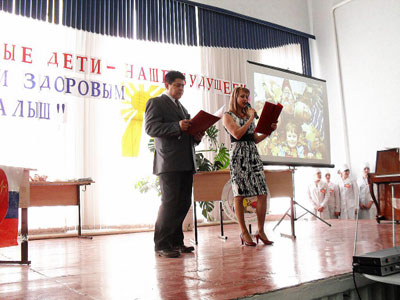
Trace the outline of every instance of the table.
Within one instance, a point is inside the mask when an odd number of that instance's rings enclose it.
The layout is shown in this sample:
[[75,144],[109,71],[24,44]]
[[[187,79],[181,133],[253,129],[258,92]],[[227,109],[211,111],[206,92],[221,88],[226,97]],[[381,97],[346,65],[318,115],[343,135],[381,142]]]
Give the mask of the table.
[[55,206],[61,206],[74,205],[78,206],[78,214],[79,218],[78,231],[78,237],[82,237],[81,226],[81,209],[80,192],[82,185],[85,191],[87,186],[95,182],[90,179],[78,180],[74,181],[54,182],[41,181],[29,182],[29,169],[26,169],[21,183],[20,190],[21,225],[21,234],[22,238],[21,247],[21,261],[0,261],[0,264],[9,263],[28,264],[32,263],[28,259],[28,207]]
[[95,181],[85,179],[85,180],[70,181],[64,182],[48,182],[44,181],[30,182],[30,202],[29,207],[50,206],[63,206],[74,205],[78,206],[78,217],[79,222],[78,227],[78,236],[82,236],[81,233],[81,214],[80,191],[80,187],[83,186],[85,191],[87,186]]
[[[221,238],[226,239],[224,235],[223,228],[222,207],[221,196],[223,188],[230,179],[230,172],[229,168],[224,170],[205,172],[199,172],[194,175],[193,188],[193,195],[194,207],[193,212],[194,216],[195,238],[195,244],[198,245],[196,202],[201,201],[220,201],[220,212]],[[289,197],[293,200],[293,182],[292,178],[293,170],[289,169],[283,170],[264,170],[268,187],[270,192],[270,197]],[[292,219],[292,226],[294,226],[293,221]]]
[[400,285],[400,273],[398,273],[394,274],[385,276],[381,276],[365,274],[361,274],[365,277],[371,280],[383,283],[395,285]]

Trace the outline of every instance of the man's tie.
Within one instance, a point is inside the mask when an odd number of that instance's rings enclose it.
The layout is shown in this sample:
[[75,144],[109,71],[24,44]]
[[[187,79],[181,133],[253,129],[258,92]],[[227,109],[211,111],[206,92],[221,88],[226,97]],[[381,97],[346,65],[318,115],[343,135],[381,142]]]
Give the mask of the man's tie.
[[188,118],[186,113],[185,112],[185,111],[182,105],[179,100],[175,100],[175,102],[178,107],[182,112],[186,120],[186,118]]

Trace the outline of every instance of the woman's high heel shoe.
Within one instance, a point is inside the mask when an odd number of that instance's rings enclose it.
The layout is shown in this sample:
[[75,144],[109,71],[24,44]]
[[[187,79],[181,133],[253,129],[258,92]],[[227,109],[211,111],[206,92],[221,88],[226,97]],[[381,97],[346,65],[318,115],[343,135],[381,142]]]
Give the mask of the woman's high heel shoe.
[[244,240],[242,234],[240,234],[240,237],[242,245],[244,244],[246,246],[256,246],[256,243],[252,241],[248,241]]
[[257,233],[256,238],[257,245],[259,240],[260,240],[266,245],[272,245],[274,242],[267,239],[263,239],[260,235],[261,234]]

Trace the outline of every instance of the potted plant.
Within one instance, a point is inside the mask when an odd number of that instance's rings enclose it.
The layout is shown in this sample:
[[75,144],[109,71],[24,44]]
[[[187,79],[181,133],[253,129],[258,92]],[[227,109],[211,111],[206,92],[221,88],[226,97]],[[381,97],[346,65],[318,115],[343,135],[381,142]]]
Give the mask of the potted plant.
[[[196,151],[196,157],[197,171],[213,171],[225,169],[229,166],[230,159],[229,158],[229,151],[224,144],[218,142],[218,133],[219,131],[214,124],[205,133],[205,137],[207,140],[209,145],[209,149],[200,150]],[[161,194],[158,178],[159,177],[156,176],[152,177],[143,178],[136,182],[135,187],[141,193],[145,193],[152,189],[157,190],[159,197]],[[202,215],[209,221],[213,221],[211,213],[214,208],[214,202],[208,201],[200,201],[199,205],[202,211]],[[152,137],[148,144],[148,148],[151,152],[155,152],[154,141]],[[203,155],[208,152],[212,152],[214,157],[212,162]]]

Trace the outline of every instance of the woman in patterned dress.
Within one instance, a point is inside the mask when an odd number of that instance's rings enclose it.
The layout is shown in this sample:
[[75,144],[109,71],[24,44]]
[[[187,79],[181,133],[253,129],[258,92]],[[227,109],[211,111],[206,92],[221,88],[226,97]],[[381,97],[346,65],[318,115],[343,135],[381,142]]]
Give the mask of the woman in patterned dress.
[[[225,128],[231,136],[230,159],[230,170],[235,212],[241,231],[240,237],[243,245],[250,246],[256,246],[246,227],[244,217],[243,198],[248,197],[257,196],[257,204],[256,211],[258,227],[258,232],[256,235],[257,244],[259,239],[265,244],[270,245],[274,242],[269,241],[264,231],[264,226],[267,204],[267,196],[268,190],[266,184],[265,176],[262,163],[256,145],[267,137],[267,135],[255,133],[255,126],[253,122],[255,115],[255,109],[245,106],[248,102],[250,91],[246,88],[238,87],[233,90],[231,95],[229,111],[224,114],[223,119],[223,123]],[[275,122],[271,127],[274,131],[278,126]]]

